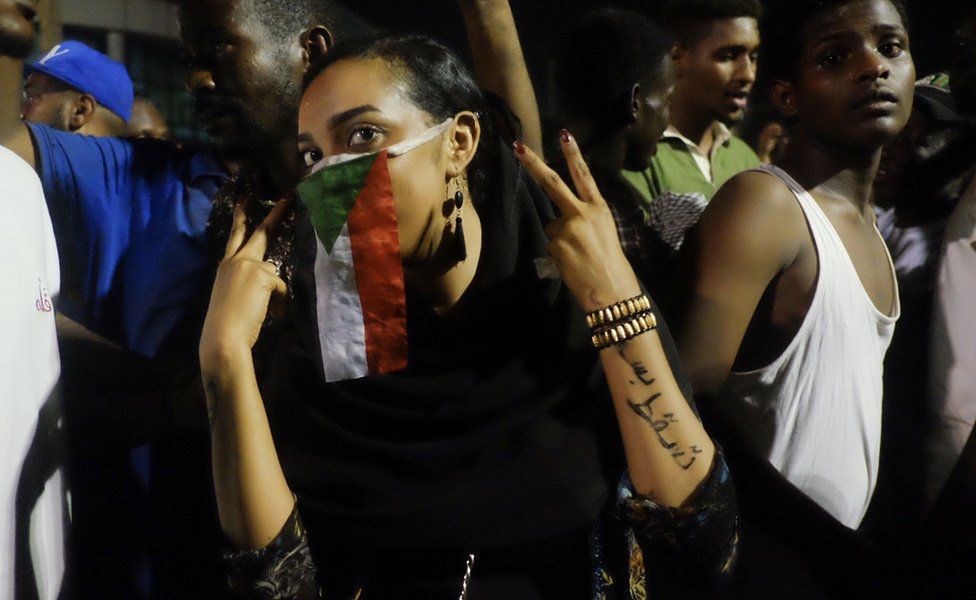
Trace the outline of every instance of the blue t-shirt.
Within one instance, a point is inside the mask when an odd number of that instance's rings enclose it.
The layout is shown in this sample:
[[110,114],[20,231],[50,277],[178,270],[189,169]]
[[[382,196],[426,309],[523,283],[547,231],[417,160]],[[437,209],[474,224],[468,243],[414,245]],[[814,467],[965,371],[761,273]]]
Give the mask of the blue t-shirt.
[[130,140],[90,137],[58,131],[42,125],[31,124],[38,157],[38,170],[50,210],[59,249],[63,283],[61,309],[67,316],[130,350],[150,357],[155,356],[172,332],[201,301],[211,282],[212,274],[205,231],[214,196],[228,176],[210,153],[184,153],[173,144],[151,140]]

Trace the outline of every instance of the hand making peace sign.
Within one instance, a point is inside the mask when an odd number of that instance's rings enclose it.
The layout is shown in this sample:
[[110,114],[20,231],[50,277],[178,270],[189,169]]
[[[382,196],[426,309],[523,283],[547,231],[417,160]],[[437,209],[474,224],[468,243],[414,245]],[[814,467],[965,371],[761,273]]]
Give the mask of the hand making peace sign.
[[265,259],[269,237],[281,219],[290,201],[286,199],[278,202],[259,226],[247,237],[246,214],[243,206],[239,204],[234,209],[233,224],[226,247],[225,255],[218,268],[200,343],[201,356],[207,350],[218,349],[240,344],[252,349],[257,340],[268,310],[269,303],[273,295],[284,295],[287,291],[287,286],[278,274],[278,266]]
[[565,283],[584,309],[589,312],[641,294],[640,284],[621,247],[612,213],[596,185],[574,138],[565,129],[561,136],[561,146],[579,198],[557,173],[547,166],[539,157],[523,144],[515,142],[515,151],[519,160],[559,209],[561,216],[547,226],[546,233],[550,241],[549,252],[557,264]]

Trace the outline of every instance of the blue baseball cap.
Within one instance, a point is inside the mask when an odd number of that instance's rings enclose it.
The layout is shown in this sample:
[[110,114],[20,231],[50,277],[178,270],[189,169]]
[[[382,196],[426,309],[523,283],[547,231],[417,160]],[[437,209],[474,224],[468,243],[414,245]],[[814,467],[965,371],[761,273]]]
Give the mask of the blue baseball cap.
[[134,93],[133,84],[125,66],[111,59],[107,56],[78,41],[66,41],[53,47],[44,57],[25,67],[25,76],[35,72],[42,73],[63,82],[84,93],[90,94],[100,104],[128,122],[131,116]]

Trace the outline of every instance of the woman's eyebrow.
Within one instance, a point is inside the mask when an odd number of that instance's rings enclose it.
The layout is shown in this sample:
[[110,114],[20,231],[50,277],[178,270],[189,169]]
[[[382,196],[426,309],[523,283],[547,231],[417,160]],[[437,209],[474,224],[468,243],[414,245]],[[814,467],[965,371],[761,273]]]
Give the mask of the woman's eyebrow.
[[377,108],[369,104],[365,104],[342,112],[332,116],[329,120],[330,127],[334,127],[345,121],[367,112],[382,112]]

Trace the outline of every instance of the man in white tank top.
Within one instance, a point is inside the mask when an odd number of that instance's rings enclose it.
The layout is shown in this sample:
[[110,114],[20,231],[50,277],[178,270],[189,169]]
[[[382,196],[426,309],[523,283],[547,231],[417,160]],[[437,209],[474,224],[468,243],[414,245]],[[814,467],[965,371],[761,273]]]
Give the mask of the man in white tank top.
[[802,527],[857,528],[866,512],[876,481],[880,448],[882,363],[899,311],[898,294],[890,259],[875,224],[871,189],[883,145],[903,128],[911,112],[915,73],[901,6],[888,0],[813,1],[795,0],[769,6],[764,20],[762,69],[771,83],[771,100],[790,122],[790,141],[780,165],[743,173],[724,185],[706,210],[685,262],[678,314],[678,345],[705,413],[729,433],[724,444],[744,456],[767,461],[777,473],[763,475],[752,466],[733,469],[745,514],[786,515]]

